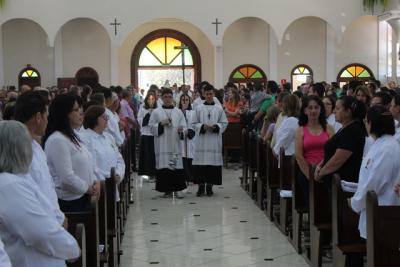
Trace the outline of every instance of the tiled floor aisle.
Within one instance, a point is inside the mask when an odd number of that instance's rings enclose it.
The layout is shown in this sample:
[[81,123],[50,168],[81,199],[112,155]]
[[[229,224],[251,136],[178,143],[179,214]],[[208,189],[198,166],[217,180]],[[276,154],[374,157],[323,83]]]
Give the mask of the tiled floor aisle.
[[180,267],[199,266],[213,267],[218,266],[225,267],[234,266],[260,266],[289,267],[308,266],[302,257],[297,254],[287,240],[256,206],[239,186],[239,179],[240,171],[224,170],[223,188],[215,187],[215,194],[212,198],[207,196],[199,198],[195,196],[196,188],[190,188],[184,199],[175,200],[157,198],[161,194],[153,190],[154,184],[136,178],[136,202],[130,207],[125,236],[123,242],[123,249],[124,253],[121,260],[121,267],[164,266]]

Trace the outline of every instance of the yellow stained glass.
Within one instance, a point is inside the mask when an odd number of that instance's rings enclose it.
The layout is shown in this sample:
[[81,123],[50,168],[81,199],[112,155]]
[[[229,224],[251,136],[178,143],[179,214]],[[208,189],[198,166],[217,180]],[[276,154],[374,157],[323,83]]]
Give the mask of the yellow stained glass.
[[248,76],[246,76],[250,78],[257,70],[255,69],[256,68],[250,67],[248,69]]
[[347,68],[347,70],[354,78],[356,75],[356,67],[354,66],[350,66],[352,67]]
[[161,62],[164,64],[166,64],[166,54],[165,43],[165,39],[166,38],[162,37],[152,41],[147,44],[147,49],[148,47],[149,51],[153,53],[159,60]]
[[167,37],[166,40],[166,52],[167,50],[166,58],[166,63],[169,64],[175,59],[182,50],[180,49],[175,49],[175,47],[178,47],[184,45],[178,40],[173,38]]
[[305,69],[305,67],[299,67],[300,73],[303,73]]
[[356,66],[356,76],[358,77],[364,70],[364,68],[359,66]]
[[34,71],[32,70],[27,70],[26,73],[27,73],[29,77],[31,77]]

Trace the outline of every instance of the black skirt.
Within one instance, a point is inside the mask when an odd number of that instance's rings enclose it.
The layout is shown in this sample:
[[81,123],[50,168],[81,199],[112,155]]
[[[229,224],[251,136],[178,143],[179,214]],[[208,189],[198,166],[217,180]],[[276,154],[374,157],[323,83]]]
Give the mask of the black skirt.
[[169,169],[159,169],[161,170],[156,170],[156,191],[165,193],[168,192],[174,192],[184,190],[186,187],[185,174],[183,169],[177,169],[173,170]]
[[215,185],[221,185],[222,183],[222,166],[201,165],[194,165],[193,167],[194,179],[194,183],[198,184],[202,184],[207,183]]
[[193,173],[192,158],[187,158],[183,157],[182,160],[183,160],[183,164],[186,178],[186,182],[192,182],[194,181],[193,177]]
[[150,136],[142,135],[141,137],[141,141],[139,150],[139,164],[138,175],[142,175],[153,176],[156,174],[155,165],[154,141],[154,137]]

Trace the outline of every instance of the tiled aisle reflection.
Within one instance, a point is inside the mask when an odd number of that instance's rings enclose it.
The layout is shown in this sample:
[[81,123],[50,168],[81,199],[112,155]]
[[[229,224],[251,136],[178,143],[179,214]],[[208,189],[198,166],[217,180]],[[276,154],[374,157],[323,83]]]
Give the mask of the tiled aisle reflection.
[[298,255],[287,240],[256,206],[246,193],[240,188],[238,178],[242,172],[224,169],[223,188],[214,185],[214,197],[203,196],[199,198],[195,196],[197,188],[190,188],[183,199],[168,199],[154,198],[161,194],[153,190],[156,185],[140,178],[136,179],[136,202],[130,208],[123,245],[124,254],[121,259],[121,267],[138,267],[147,266],[178,267],[201,266],[213,267],[260,266],[289,267],[308,266],[302,257]]

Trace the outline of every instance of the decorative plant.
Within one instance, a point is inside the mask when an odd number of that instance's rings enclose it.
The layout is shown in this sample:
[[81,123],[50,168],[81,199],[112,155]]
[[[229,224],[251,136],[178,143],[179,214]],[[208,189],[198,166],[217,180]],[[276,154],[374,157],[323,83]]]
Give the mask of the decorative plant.
[[385,10],[386,9],[390,0],[363,0],[363,4],[365,9],[370,11],[374,12],[375,7],[378,5],[382,6]]

